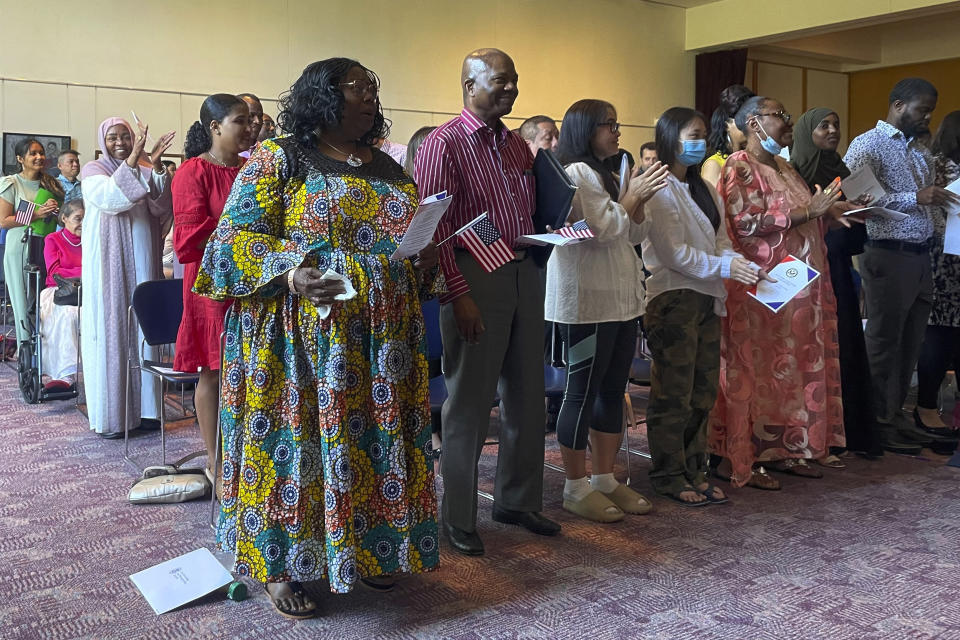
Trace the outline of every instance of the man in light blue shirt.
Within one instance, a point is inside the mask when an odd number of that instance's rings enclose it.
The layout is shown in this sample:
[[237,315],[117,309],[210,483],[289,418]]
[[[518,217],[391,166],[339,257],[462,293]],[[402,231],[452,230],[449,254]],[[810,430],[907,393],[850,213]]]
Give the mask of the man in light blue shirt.
[[919,453],[922,446],[942,437],[919,430],[903,413],[902,409],[919,355],[932,303],[933,289],[929,243],[933,230],[933,209],[953,199],[953,194],[934,185],[934,163],[930,152],[917,138],[929,132],[929,123],[937,102],[937,89],[922,78],[907,78],[897,83],[890,94],[887,118],[851,142],[844,160],[851,172],[867,165],[887,193],[872,205],[906,213],[908,217],[899,221],[870,216],[867,221],[868,240],[861,263],[868,318],[865,330],[865,339],[873,385],[873,396],[881,442],[888,451],[900,453]]
[[77,151],[71,149],[63,151],[58,155],[57,166],[60,172],[58,179],[64,190],[65,198],[68,197],[73,190],[80,187],[80,181],[78,177],[80,170],[79,155]]

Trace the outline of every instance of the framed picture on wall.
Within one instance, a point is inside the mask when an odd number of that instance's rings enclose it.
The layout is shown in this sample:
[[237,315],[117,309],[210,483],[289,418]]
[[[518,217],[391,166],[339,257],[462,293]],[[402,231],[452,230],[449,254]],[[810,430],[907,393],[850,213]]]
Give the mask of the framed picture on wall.
[[20,168],[16,158],[15,148],[17,144],[24,140],[33,138],[43,145],[46,157],[46,171],[54,175],[58,175],[57,164],[57,156],[63,151],[71,149],[71,136],[3,132],[2,141],[2,171],[4,175],[11,175],[19,172]]

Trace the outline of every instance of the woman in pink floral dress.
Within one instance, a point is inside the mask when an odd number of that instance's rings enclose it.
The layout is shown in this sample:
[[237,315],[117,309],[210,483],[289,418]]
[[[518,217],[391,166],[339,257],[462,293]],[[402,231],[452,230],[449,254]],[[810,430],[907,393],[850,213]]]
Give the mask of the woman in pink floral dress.
[[831,446],[844,446],[835,298],[831,289],[824,236],[828,222],[854,206],[838,201],[839,189],[816,190],[813,196],[792,166],[777,154],[793,140],[789,116],[778,101],[761,97],[748,99],[736,116],[736,124],[748,137],[747,149],[732,154],[725,165],[718,190],[724,202],[733,249],[768,271],[789,256],[797,257],[821,275],[776,313],[749,296],[747,286],[728,280],[727,317],[723,319],[720,391],[711,419],[710,449],[725,459],[718,469],[721,477],[729,476],[734,486],[748,485],[765,489],[778,489],[780,484],[757,463],[763,463],[776,470],[812,478],[823,475],[806,462],[826,456]]

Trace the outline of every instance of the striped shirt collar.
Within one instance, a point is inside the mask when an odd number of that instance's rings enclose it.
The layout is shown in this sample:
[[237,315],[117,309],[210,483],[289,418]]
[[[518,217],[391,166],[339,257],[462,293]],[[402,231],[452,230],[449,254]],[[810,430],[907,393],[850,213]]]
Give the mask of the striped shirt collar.
[[465,126],[465,130],[468,135],[472,135],[478,131],[487,130],[490,134],[494,134],[498,145],[501,145],[509,133],[509,131],[501,119],[497,121],[498,126],[496,132],[475,114],[465,107],[460,114],[460,118]]

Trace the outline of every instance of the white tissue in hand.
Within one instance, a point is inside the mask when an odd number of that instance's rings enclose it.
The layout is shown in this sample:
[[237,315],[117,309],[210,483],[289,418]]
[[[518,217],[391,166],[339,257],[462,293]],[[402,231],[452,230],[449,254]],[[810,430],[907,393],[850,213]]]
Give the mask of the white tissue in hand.
[[[325,280],[339,281],[344,284],[345,292],[337,295],[333,298],[338,301],[343,301],[351,299],[356,296],[356,291],[352,285],[351,281],[343,275],[336,272],[331,269],[327,269],[327,271],[322,274],[321,278]],[[317,305],[318,316],[323,319],[329,316],[331,309],[331,305]]]

